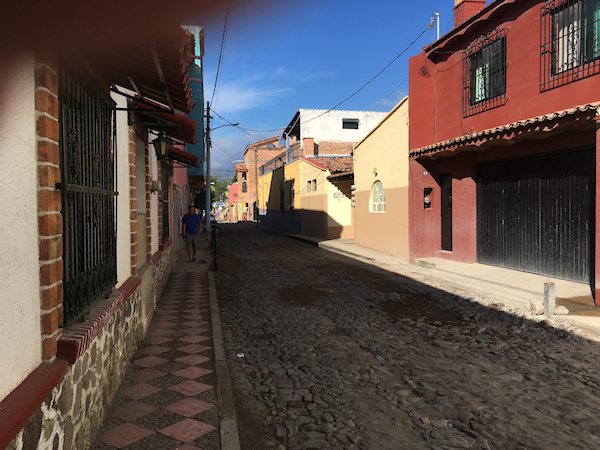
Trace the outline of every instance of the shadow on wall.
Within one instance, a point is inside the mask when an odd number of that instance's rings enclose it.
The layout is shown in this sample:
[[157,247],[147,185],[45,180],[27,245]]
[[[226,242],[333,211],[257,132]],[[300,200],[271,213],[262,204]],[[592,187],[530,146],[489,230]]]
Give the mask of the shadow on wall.
[[342,237],[343,232],[346,227],[336,221],[324,211],[299,208],[300,199],[295,197],[295,189],[301,189],[301,186],[294,186],[295,180],[288,180],[284,178],[284,169],[280,168],[273,171],[267,199],[267,210],[266,215],[262,215],[260,221],[264,227],[290,234],[298,234],[327,239],[334,239]]

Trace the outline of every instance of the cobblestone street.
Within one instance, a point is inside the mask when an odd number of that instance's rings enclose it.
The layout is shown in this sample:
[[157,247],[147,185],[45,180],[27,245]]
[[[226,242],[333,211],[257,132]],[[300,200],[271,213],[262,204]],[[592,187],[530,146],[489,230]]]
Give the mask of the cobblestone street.
[[243,449],[461,449],[600,449],[600,376],[598,372],[599,344],[580,336],[470,301],[465,293],[449,293],[298,241],[258,229],[255,224],[219,225],[219,266],[216,279]]

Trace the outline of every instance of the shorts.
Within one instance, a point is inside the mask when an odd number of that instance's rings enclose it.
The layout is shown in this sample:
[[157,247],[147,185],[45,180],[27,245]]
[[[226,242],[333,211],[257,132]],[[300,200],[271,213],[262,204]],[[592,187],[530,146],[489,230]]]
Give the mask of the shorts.
[[189,234],[185,233],[187,248],[191,248],[193,247],[194,249],[198,248],[199,244],[199,234]]

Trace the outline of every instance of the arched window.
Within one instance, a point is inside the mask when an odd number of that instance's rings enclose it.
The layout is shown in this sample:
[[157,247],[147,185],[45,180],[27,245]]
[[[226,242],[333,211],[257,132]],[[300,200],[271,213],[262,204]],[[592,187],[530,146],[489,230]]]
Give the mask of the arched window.
[[242,174],[242,180],[246,180],[247,179],[247,175],[244,171]]
[[247,184],[246,182],[242,182],[242,193],[246,193],[247,191]]
[[385,198],[383,185],[381,181],[376,181],[373,185],[371,192],[370,203],[370,212],[385,212]]

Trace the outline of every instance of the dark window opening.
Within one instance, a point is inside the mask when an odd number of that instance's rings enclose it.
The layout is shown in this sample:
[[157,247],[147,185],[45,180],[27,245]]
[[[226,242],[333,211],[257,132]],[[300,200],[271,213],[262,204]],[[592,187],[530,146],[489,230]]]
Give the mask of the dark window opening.
[[465,115],[473,114],[499,106],[506,102],[506,71],[507,65],[506,42],[506,30],[497,30],[489,35],[483,36],[466,50],[463,56],[464,111]]
[[343,129],[358,129],[359,127],[359,119],[343,119]]
[[242,184],[242,193],[246,193],[247,191],[247,184],[248,183],[244,182]]

